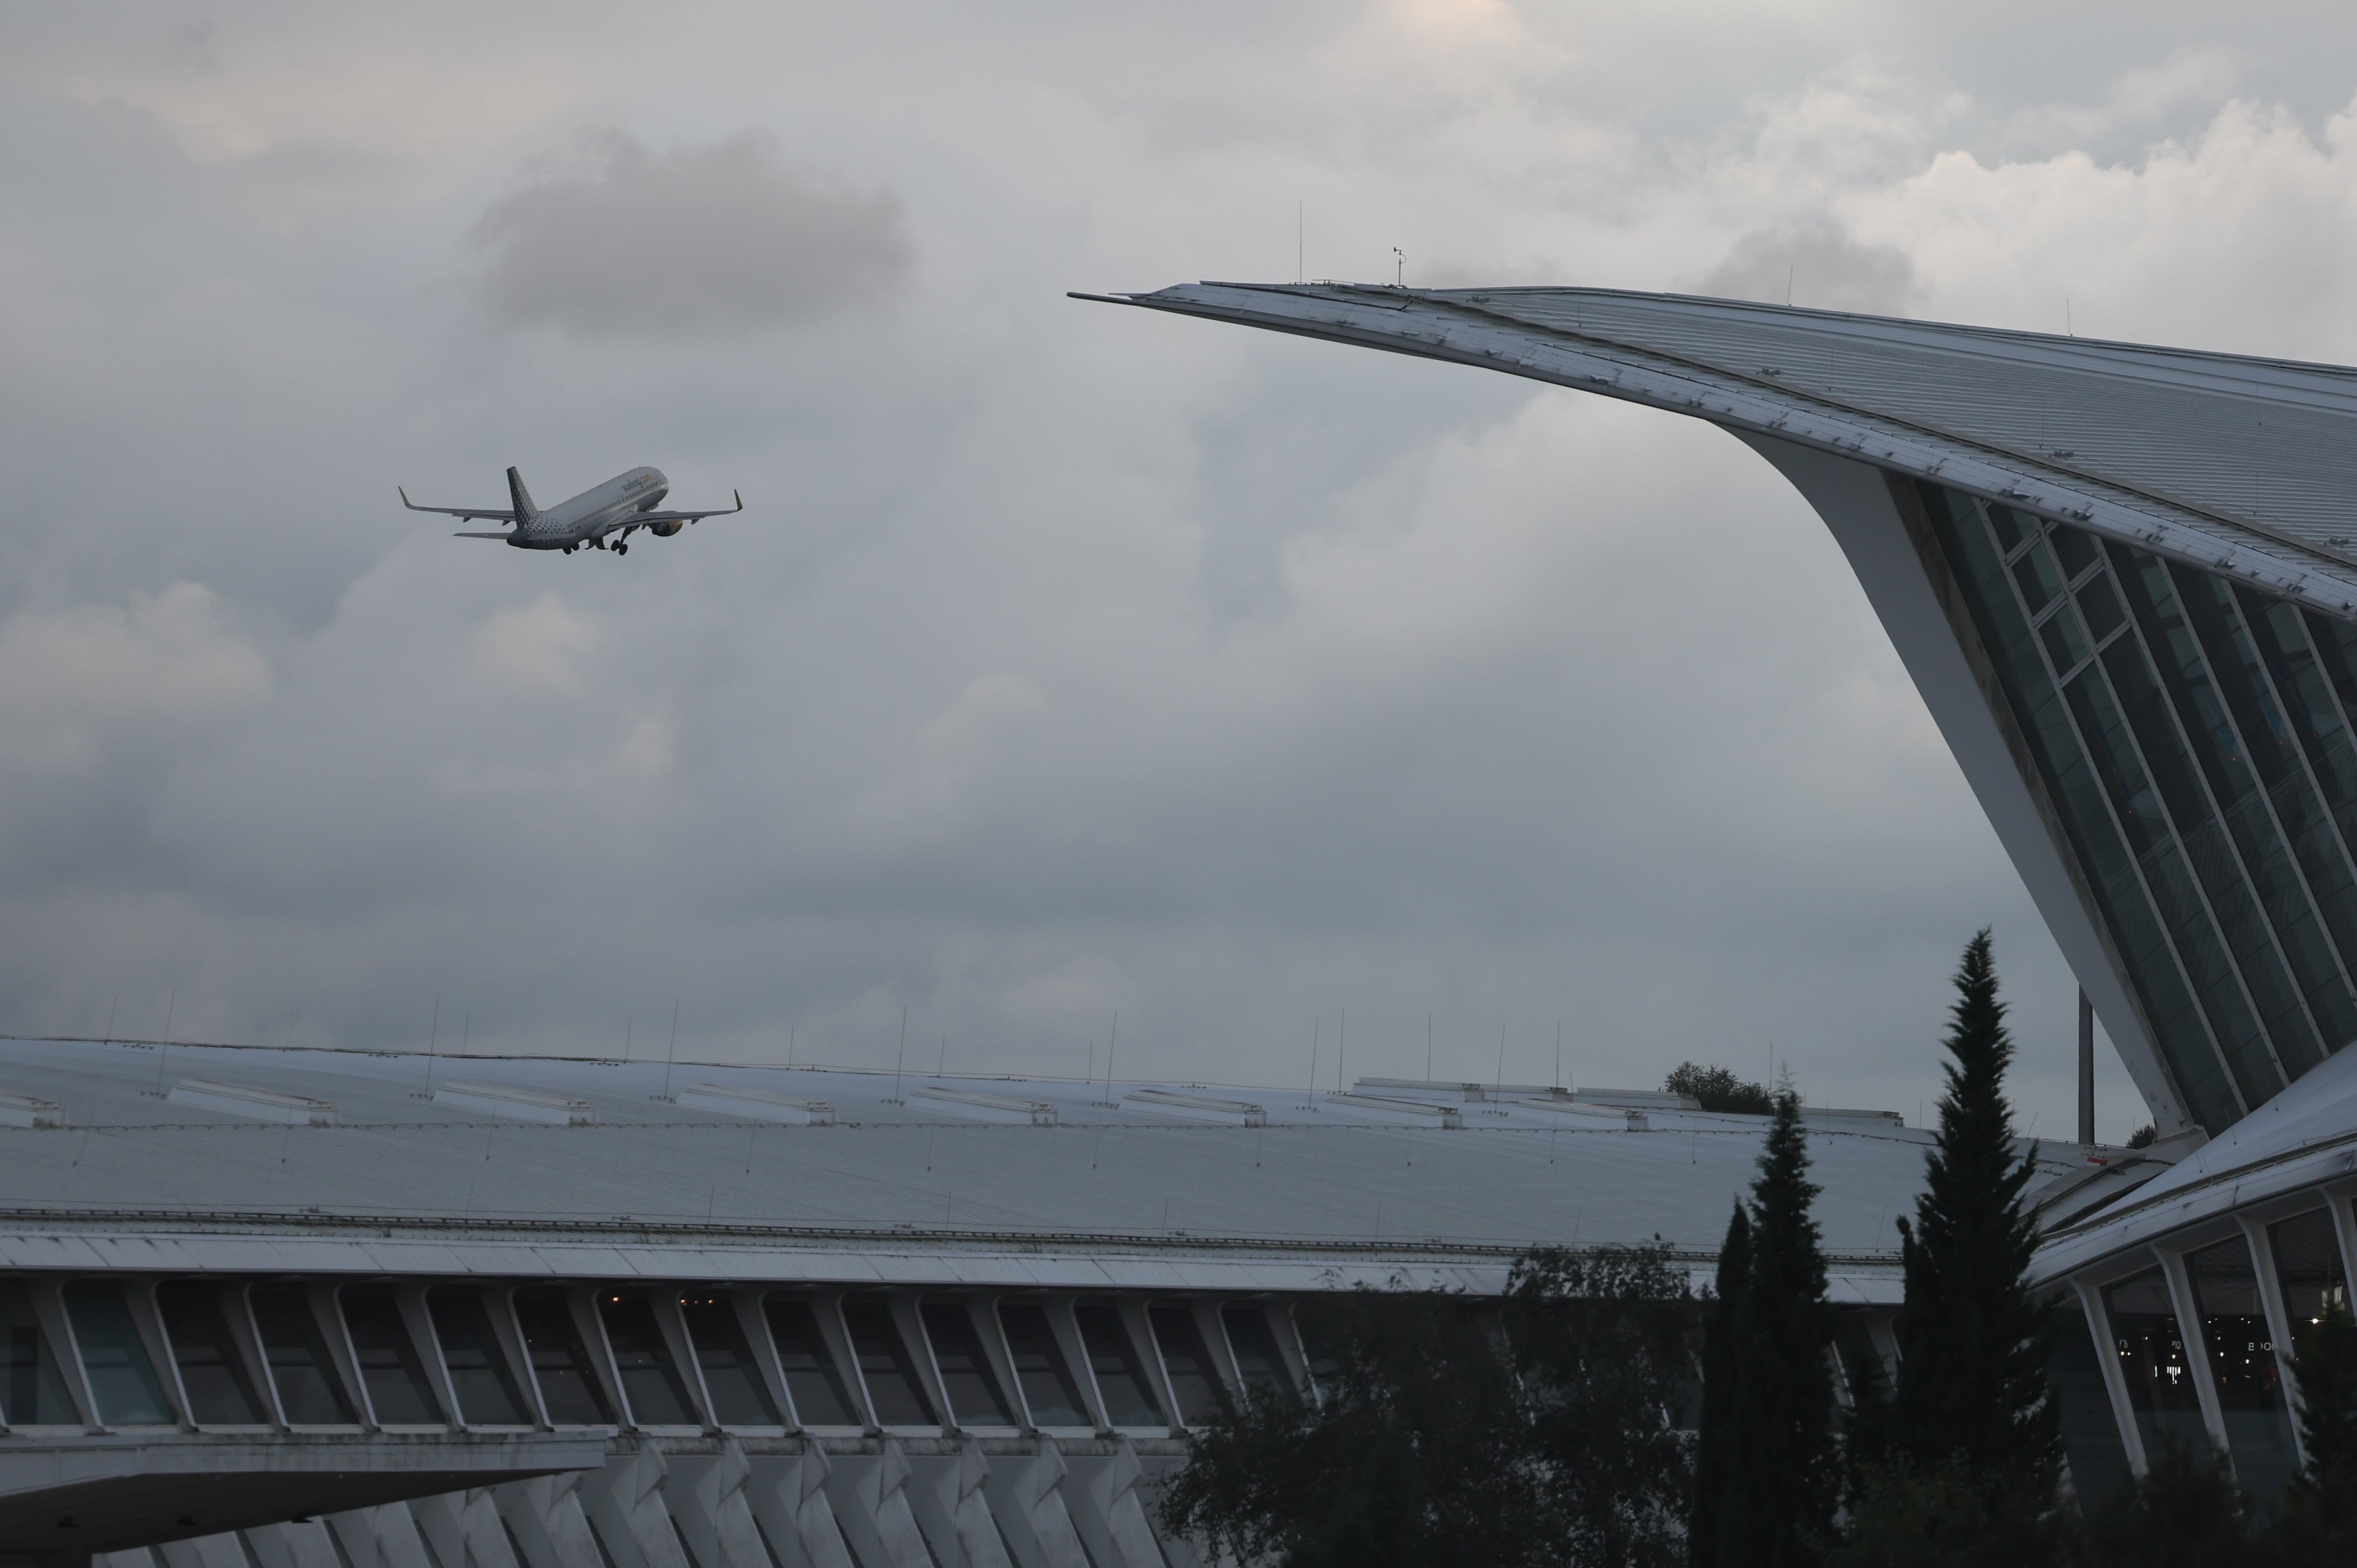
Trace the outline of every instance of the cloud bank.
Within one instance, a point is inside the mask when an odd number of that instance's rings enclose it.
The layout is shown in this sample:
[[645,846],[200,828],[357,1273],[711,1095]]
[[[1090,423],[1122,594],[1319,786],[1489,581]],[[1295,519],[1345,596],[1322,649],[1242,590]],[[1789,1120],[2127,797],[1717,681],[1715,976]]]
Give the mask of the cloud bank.
[[[2278,23],[2142,6],[2045,19],[2034,72],[1960,20],[1702,4],[1647,11],[1397,3],[1135,12],[942,5],[486,9],[424,3],[397,16],[232,3],[192,48],[169,6],[28,15],[0,72],[0,463],[13,478],[0,549],[0,1031],[156,1033],[411,1048],[456,1018],[476,1049],[640,1052],[679,1002],[682,1057],[890,1066],[905,1007],[912,1058],[973,1069],[1083,1072],[1118,1016],[1131,1071],[1296,1086],[1346,1011],[1353,1070],[1443,1075],[1551,1074],[1633,1084],[1690,1057],[1764,1072],[1771,1047],[1812,1094],[1908,1112],[1934,1095],[1944,981],[1969,932],[1993,920],[2022,1039],[2025,1117],[2068,1124],[2071,983],[1821,523],[1745,448],[1692,423],[1495,377],[1065,299],[1198,277],[1389,276],[1395,244],[1418,277],[1693,288],[2008,326],[2083,332],[2345,361],[2357,358],[2357,122],[2313,61],[2357,38],[2320,8],[2293,71],[2203,29]],[[612,558],[543,558],[451,538],[394,499],[493,500],[508,462],[548,501],[647,461],[693,506],[743,489],[748,510]],[[2137,1116],[2109,1077],[2105,1131]]]
[[593,168],[545,177],[490,204],[470,238],[485,260],[474,286],[491,318],[509,327],[553,326],[589,336],[640,333],[715,335],[767,328],[879,303],[892,295],[910,263],[899,203],[888,194],[851,192],[819,183],[784,165],[772,137],[749,131],[707,145],[653,153],[624,134],[603,137]]

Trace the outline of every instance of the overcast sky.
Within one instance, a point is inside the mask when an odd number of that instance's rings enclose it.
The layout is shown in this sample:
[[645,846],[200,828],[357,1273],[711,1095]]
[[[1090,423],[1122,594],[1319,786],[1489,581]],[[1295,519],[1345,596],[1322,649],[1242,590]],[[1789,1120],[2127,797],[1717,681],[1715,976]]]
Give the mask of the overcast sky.
[[[0,81],[0,1030],[199,1038],[643,1056],[666,1049],[676,1001],[681,1057],[891,1066],[905,1009],[912,1064],[1079,1075],[1119,1026],[1122,1075],[1298,1085],[1347,1019],[1350,1074],[1437,1073],[1548,1077],[1626,1086],[1691,1058],[1764,1074],[1771,1047],[1812,1099],[1905,1111],[1933,1094],[1948,973],[1971,931],[1993,924],[2020,1037],[2023,1120],[2069,1131],[2072,983],[1822,525],[1757,457],[1706,426],[1501,377],[1066,299],[1064,293],[1297,274],[1440,285],[1556,282],[1738,294],[1969,322],[2357,360],[2357,23],[2339,5],[1591,3],[412,5],[10,6]],[[671,475],[673,504],[748,509],[619,558],[511,553],[398,510],[393,486],[433,504],[496,503],[513,462],[544,506],[640,462]],[[2144,1120],[2106,1056],[2104,1133]]]

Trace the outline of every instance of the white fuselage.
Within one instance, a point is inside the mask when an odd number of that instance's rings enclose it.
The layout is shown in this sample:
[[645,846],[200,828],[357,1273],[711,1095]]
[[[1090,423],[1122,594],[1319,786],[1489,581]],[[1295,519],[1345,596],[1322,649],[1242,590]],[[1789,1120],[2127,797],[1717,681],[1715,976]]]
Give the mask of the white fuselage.
[[512,547],[554,551],[598,541],[612,533],[633,527],[631,515],[657,508],[667,494],[668,479],[659,469],[641,466],[521,521],[507,540]]

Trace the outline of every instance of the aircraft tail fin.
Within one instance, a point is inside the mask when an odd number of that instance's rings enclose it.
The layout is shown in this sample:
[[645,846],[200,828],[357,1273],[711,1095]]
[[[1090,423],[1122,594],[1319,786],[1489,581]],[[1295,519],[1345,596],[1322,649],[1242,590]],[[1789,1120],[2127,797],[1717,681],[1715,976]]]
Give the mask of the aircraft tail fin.
[[511,466],[507,470],[507,478],[517,523],[521,524],[538,515],[538,510],[533,503],[517,468]]

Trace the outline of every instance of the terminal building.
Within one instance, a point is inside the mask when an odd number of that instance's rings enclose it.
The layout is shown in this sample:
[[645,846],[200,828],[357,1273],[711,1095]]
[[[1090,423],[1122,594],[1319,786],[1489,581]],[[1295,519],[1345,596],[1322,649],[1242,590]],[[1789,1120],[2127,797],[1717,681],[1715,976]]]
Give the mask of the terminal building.
[[[1521,1249],[1664,1241],[1704,1279],[1733,1196],[1749,1182],[1762,1124],[1657,1094],[1365,1079],[1290,1093],[1197,1084],[950,1079],[842,1072],[56,1040],[0,1042],[0,1563],[189,1568],[1193,1568],[1203,1557],[1157,1529],[1152,1499],[1195,1431],[1256,1383],[1316,1396],[1317,1354],[1296,1309],[1323,1293],[1361,1287],[1499,1293]],[[2043,1143],[2037,1187],[2072,1478],[2083,1493],[2115,1486],[2173,1436],[2223,1445],[2246,1488],[2271,1491],[2300,1464],[2287,1371],[2294,1325],[2345,1300],[2357,1231],[2357,371],[2267,360],[1610,290],[1203,285],[1118,302],[1505,371],[1710,421],[1744,440],[1805,496],[1834,533],[2144,1099],[2160,1136],[2140,1152]],[[1897,1218],[1912,1206],[1928,1133],[1876,1112],[1809,1112],[1846,1373],[1893,1357]]]

